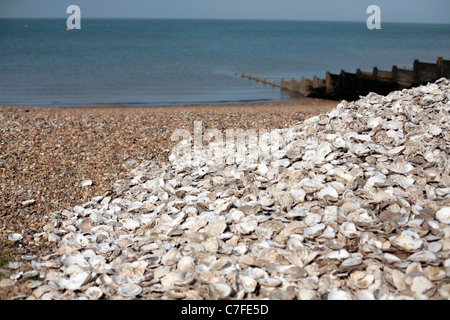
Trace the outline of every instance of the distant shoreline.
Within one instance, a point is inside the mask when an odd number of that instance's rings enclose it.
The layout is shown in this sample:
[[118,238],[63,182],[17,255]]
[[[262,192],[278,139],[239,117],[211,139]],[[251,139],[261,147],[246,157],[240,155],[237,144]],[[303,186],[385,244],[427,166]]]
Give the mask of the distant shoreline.
[[243,102],[235,103],[213,104],[183,105],[153,106],[119,106],[112,104],[85,106],[29,106],[25,105],[21,106],[0,105],[0,111],[5,110],[24,111],[31,108],[35,109],[59,112],[90,112],[94,111],[106,112],[115,111],[128,113],[135,112],[165,112],[195,112],[242,113],[270,113],[274,112],[281,113],[289,113],[297,111],[303,111],[306,113],[314,113],[326,111],[333,109],[340,101],[324,99],[302,97],[295,99],[274,101],[256,102]]

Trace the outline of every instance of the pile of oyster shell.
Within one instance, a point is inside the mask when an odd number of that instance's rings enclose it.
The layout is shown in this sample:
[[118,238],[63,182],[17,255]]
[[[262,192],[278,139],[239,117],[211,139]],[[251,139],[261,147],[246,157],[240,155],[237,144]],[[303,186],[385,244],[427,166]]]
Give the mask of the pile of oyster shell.
[[58,243],[59,252],[30,263],[44,281],[31,281],[32,295],[29,299],[364,299],[450,299],[450,130],[450,81],[441,79],[434,83],[381,96],[373,93],[354,102],[343,101],[331,112],[308,119],[291,128],[267,133],[268,142],[277,133],[279,150],[270,157],[262,152],[250,162],[226,161],[220,166],[206,158],[196,162],[142,163],[129,174],[128,179],[117,181],[114,191],[94,198],[89,203],[55,213],[43,233],[34,235],[37,242],[45,239]]

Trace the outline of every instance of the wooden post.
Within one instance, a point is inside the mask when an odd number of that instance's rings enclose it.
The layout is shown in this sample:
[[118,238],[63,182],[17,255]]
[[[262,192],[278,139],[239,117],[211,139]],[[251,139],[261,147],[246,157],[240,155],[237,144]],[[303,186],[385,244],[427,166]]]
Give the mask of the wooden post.
[[300,90],[301,94],[306,96],[307,95],[306,88],[306,80],[304,76],[302,76],[301,83],[301,88]]
[[326,87],[326,91],[328,94],[331,90],[331,78],[330,73],[328,70],[326,73],[325,85]]
[[413,84],[418,84],[419,82],[419,60],[417,59],[414,60],[413,69]]
[[361,71],[359,67],[356,71],[357,87],[358,92],[361,92],[363,88],[362,89],[363,85],[363,80],[361,76]]
[[394,85],[394,82],[397,86],[398,76],[398,70],[397,66],[393,66],[392,69],[392,76],[391,81]]
[[438,79],[442,77],[444,77],[444,62],[442,57],[438,57],[437,64],[437,71],[436,76],[437,74]]
[[317,76],[315,75],[314,74],[313,81],[313,88],[317,88],[318,86]]

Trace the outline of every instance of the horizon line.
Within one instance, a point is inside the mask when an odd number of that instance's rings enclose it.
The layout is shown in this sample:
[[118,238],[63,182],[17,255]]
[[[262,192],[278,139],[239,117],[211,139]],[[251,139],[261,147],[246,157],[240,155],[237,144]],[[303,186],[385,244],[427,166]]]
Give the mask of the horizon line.
[[[365,23],[367,20],[324,20],[302,19],[276,19],[254,18],[185,18],[163,17],[85,17],[82,19],[113,20],[186,20],[227,21],[261,21],[284,22],[322,22],[345,23]],[[68,18],[64,17],[0,17],[0,19],[6,20],[7,19],[13,20],[24,19],[33,19],[37,20],[39,19],[58,20],[58,19],[65,20]],[[444,25],[450,25],[450,23],[423,22],[385,21],[381,23],[413,24],[421,24]]]

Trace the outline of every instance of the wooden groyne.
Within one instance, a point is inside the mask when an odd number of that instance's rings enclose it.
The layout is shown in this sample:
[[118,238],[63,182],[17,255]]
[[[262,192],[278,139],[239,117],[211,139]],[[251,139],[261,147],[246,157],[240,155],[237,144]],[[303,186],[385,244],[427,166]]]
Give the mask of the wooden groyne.
[[304,96],[311,97],[339,100],[354,100],[359,99],[359,96],[364,96],[371,92],[375,92],[379,94],[385,95],[392,91],[399,90],[436,81],[442,77],[450,79],[450,60],[444,60],[440,56],[435,64],[425,63],[418,60],[414,61],[413,69],[403,69],[393,66],[391,71],[383,71],[374,66],[373,72],[364,72],[359,69],[354,73],[349,73],[342,70],[340,74],[332,74],[327,71],[325,79],[315,76],[311,79],[307,79],[303,76],[299,81],[292,77],[289,81],[282,78],[279,84],[274,81],[269,82],[266,78],[261,78],[243,73],[240,76],[269,85],[300,94]]

